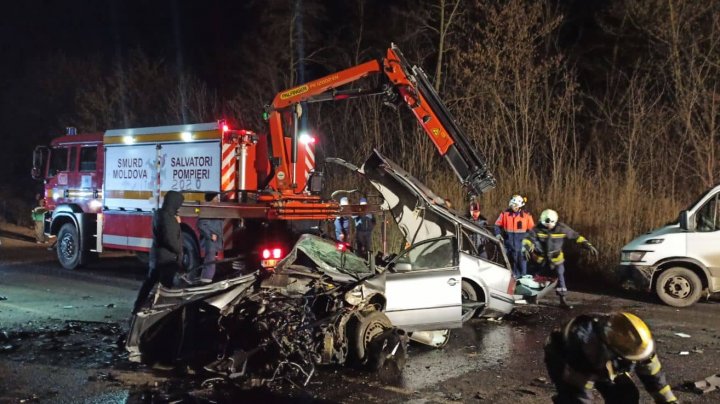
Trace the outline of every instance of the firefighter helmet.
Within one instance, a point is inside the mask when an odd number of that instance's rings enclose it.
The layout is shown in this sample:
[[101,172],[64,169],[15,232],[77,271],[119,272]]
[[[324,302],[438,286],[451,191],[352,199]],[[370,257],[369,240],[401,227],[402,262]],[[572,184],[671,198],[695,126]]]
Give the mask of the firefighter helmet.
[[341,197],[339,203],[342,206],[349,205],[349,201],[347,197]]
[[527,199],[518,194],[512,196],[509,202],[509,207],[513,208],[514,207],[518,208],[518,209],[524,206]]
[[557,224],[559,217],[557,212],[551,209],[546,209],[541,213],[540,218],[540,222],[547,227],[551,229]]
[[649,358],[652,354],[654,350],[654,342],[651,333],[647,324],[638,317],[633,314],[625,312],[618,312],[610,315],[605,324],[602,331],[602,339],[612,351],[624,358],[633,361],[641,361]]

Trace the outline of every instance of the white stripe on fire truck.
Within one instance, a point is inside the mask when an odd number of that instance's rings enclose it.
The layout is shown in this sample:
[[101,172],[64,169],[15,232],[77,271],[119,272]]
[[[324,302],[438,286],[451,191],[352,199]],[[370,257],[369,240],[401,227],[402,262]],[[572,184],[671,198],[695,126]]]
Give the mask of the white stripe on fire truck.
[[223,238],[224,241],[223,246],[223,250],[230,250],[234,248],[233,232],[234,224],[232,218],[224,221]]
[[103,243],[108,244],[137,247],[143,247],[150,248],[152,245],[152,238],[131,237],[115,235],[103,234]]
[[315,158],[314,154],[309,144],[306,144],[305,146],[305,150],[307,154],[307,155],[314,163]]

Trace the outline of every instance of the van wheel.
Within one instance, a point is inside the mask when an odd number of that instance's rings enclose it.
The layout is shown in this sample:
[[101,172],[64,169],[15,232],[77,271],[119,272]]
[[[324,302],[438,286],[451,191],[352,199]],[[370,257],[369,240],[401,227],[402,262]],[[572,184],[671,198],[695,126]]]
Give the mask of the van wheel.
[[196,268],[200,263],[200,256],[199,247],[197,244],[193,235],[186,231],[182,231],[182,246],[183,250],[182,265],[182,269],[185,274],[191,269]]
[[467,308],[463,305],[477,303],[477,293],[471,283],[466,280],[462,280],[461,291],[461,298],[463,306],[462,311],[462,321],[464,322],[476,316],[477,309]]
[[77,228],[71,223],[66,223],[61,228],[57,237],[57,244],[56,249],[58,260],[63,268],[72,270],[77,268],[81,265],[82,253]]
[[686,268],[680,267],[672,267],[662,272],[659,276],[656,283],[655,290],[659,298],[665,303],[674,307],[685,307],[693,305],[700,299],[702,291],[702,284],[700,278],[692,271]]

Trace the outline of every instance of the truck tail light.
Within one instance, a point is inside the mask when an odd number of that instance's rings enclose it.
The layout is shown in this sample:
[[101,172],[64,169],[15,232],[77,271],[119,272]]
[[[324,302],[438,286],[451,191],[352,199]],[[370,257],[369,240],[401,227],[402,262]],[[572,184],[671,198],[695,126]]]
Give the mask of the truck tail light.
[[261,262],[261,266],[267,269],[274,269],[278,262],[283,256],[283,252],[281,248],[265,248],[261,250],[261,255],[262,259]]

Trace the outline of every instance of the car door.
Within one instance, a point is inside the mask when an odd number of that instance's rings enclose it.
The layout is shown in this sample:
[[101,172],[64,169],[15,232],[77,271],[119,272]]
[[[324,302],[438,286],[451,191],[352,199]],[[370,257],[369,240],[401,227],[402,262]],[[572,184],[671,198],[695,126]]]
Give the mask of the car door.
[[402,253],[390,264],[386,275],[385,294],[387,300],[385,313],[394,325],[408,331],[456,328],[462,326],[461,313],[461,279],[458,263],[457,239],[453,237],[441,237],[418,243]]

